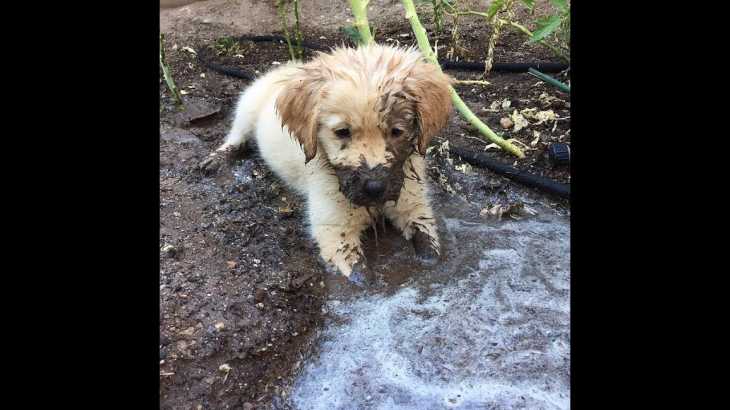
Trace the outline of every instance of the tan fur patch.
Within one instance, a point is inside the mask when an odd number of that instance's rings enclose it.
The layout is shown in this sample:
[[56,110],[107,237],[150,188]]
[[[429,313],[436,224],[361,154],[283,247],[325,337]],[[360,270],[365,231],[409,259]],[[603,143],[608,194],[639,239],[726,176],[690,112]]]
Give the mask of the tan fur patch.
[[[362,162],[372,167],[381,164],[386,164],[393,155],[387,153],[387,137],[395,124],[401,128],[411,127],[407,120],[414,110],[417,120],[418,134],[415,146],[422,155],[433,137],[446,124],[452,107],[449,89],[450,79],[435,66],[425,61],[416,48],[403,49],[378,45],[371,45],[357,49],[347,48],[336,49],[327,54],[321,53],[312,61],[304,65],[289,81],[276,103],[283,122],[303,147],[307,162],[316,156],[318,145],[324,144],[329,160],[344,166],[356,166]],[[334,134],[334,130],[319,130],[321,118],[337,115],[342,117],[352,133],[351,140],[343,144]],[[406,119],[398,123],[398,115]],[[339,152],[343,146],[349,148],[344,152]]]

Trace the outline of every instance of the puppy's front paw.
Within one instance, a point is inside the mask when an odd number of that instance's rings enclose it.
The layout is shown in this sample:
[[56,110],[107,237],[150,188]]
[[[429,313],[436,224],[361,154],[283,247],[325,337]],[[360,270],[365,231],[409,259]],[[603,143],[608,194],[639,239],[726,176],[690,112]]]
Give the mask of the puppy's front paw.
[[361,251],[357,248],[353,249],[348,246],[344,246],[336,250],[333,255],[329,256],[321,255],[320,259],[324,262],[327,270],[331,273],[340,274],[352,282],[359,285],[364,285],[366,278],[366,263]]
[[428,265],[434,265],[438,262],[440,254],[438,242],[438,239],[431,236],[419,230],[415,230],[412,239],[412,241],[417,258],[424,263]]
[[366,271],[366,267],[363,262],[359,262],[352,266],[351,273],[347,276],[348,280],[358,286],[365,286],[367,282]]

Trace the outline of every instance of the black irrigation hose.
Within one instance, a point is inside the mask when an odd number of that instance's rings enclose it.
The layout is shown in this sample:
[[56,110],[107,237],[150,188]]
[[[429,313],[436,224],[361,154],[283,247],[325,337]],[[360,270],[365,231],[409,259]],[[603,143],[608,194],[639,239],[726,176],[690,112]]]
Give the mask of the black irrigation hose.
[[[491,70],[495,72],[499,72],[522,73],[527,72],[531,68],[547,73],[555,73],[560,72],[569,68],[568,64],[560,63],[546,63],[536,62],[534,63],[494,63]],[[198,50],[198,58],[202,65],[212,70],[222,74],[251,81],[255,79],[254,75],[246,71],[231,67],[224,66],[214,62],[207,54]],[[483,71],[485,67],[484,62],[464,62],[445,60],[439,60],[439,63],[443,69],[461,70],[468,71]],[[286,42],[286,37],[278,35],[260,35],[256,36],[244,35],[237,38],[238,41],[269,42]],[[303,41],[302,47],[317,51],[327,51],[331,48],[314,43]]]
[[[564,63],[556,63],[537,62],[533,63],[494,63],[492,67],[491,71],[499,72],[522,73],[527,72],[531,68],[544,72],[556,73],[566,70],[569,66]],[[484,71],[485,65],[483,62],[463,62],[444,60],[439,60],[439,63],[443,69],[448,69],[470,71]]]
[[478,167],[485,168],[514,180],[523,184],[566,199],[570,199],[570,185],[556,182],[547,178],[521,171],[511,166],[495,160],[483,153],[470,151],[456,146],[450,146],[450,152],[457,155],[470,164]]

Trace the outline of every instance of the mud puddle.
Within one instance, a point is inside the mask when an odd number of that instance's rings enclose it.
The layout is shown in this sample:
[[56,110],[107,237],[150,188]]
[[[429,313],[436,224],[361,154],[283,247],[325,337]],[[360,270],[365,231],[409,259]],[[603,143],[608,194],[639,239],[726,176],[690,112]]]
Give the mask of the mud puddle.
[[393,231],[380,236],[377,250],[370,249],[369,260],[373,271],[371,287],[360,288],[333,277],[328,278],[329,295],[324,308],[327,318],[320,333],[316,353],[306,360],[286,402],[295,409],[376,409],[507,408],[560,409],[569,408],[570,346],[569,319],[569,220],[551,209],[538,207],[539,215],[521,220],[483,221],[474,206],[454,201],[435,206],[441,217],[441,234],[446,256],[440,265],[427,269],[413,263],[412,248]]

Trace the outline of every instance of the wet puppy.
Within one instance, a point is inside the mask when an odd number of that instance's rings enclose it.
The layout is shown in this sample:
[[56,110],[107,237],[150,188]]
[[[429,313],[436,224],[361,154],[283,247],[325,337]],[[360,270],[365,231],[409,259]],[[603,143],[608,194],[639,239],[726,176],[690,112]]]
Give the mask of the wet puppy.
[[360,273],[365,266],[360,236],[380,214],[385,215],[413,244],[417,255],[423,260],[435,262],[441,253],[436,224],[429,202],[424,155],[431,139],[447,123],[451,110],[450,79],[435,66],[426,62],[418,50],[376,45],[356,49],[340,48],[326,54],[322,53],[308,63],[289,63],[256,80],[240,97],[232,127],[224,143],[201,164],[207,167],[228,150],[244,143],[252,133],[255,137],[262,157],[270,168],[292,188],[305,197],[311,234],[319,246],[321,258],[349,278],[353,272]]

